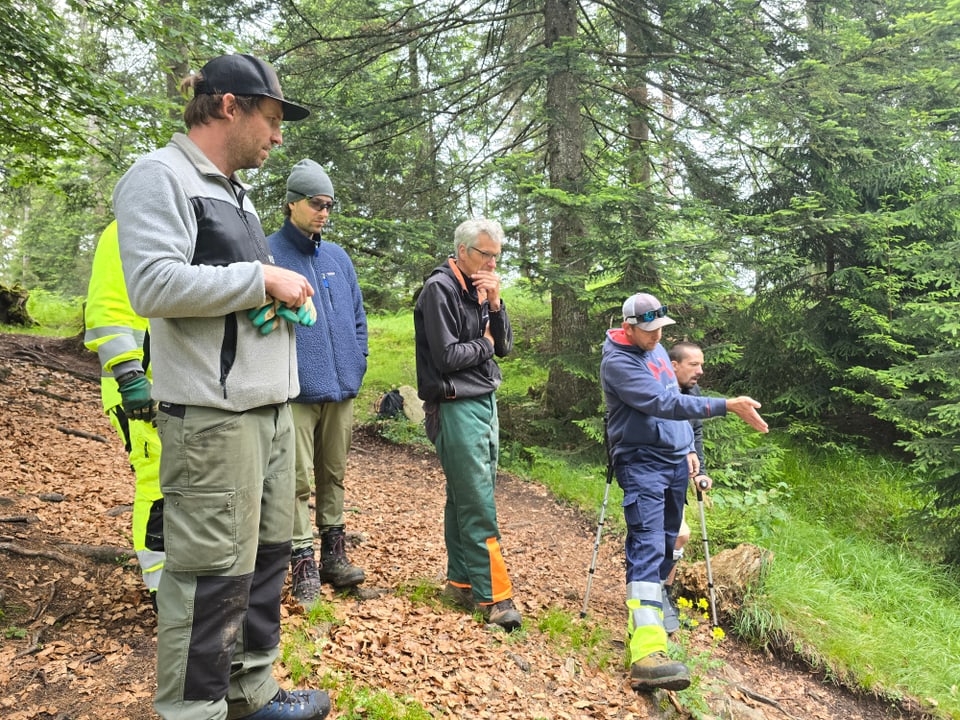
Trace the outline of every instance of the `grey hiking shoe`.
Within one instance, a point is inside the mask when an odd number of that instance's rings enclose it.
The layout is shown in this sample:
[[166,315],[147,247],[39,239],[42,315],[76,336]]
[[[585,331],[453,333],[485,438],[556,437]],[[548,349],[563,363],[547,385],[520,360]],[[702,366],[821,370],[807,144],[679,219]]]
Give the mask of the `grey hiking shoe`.
[[239,720],[323,720],[328,714],[331,708],[329,697],[326,692],[317,690],[303,690],[287,691],[280,689],[274,697],[264,706],[252,714],[244,717]]
[[659,688],[669,690],[682,690],[690,686],[690,676],[687,668],[682,662],[671,660],[663,651],[657,651],[633,663],[630,670],[630,677],[631,687],[635,690],[650,690]]
[[330,583],[336,588],[353,587],[362,583],[366,576],[362,569],[350,563],[345,552],[345,536],[343,527],[333,527],[321,534],[321,551],[319,577],[321,581]]
[[495,603],[484,605],[479,605],[478,609],[486,622],[491,624],[495,624],[510,632],[520,627],[522,623],[522,618],[515,606],[512,599],[509,598]]
[[669,636],[678,630],[680,626],[680,622],[677,608],[671,596],[670,587],[662,584],[662,602],[663,626]]
[[458,607],[468,612],[472,613],[478,609],[474,600],[471,588],[467,587],[460,587],[448,582],[440,594],[441,597],[451,602]]
[[291,555],[292,581],[292,594],[299,603],[305,606],[311,604],[319,597],[321,589],[321,583],[312,547],[295,550]]

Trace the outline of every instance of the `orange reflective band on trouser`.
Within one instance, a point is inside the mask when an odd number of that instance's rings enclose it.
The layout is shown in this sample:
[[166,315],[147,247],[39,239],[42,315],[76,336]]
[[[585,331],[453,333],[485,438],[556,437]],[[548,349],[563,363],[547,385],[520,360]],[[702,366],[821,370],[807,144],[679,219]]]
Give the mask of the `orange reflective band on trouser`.
[[498,539],[494,537],[486,539],[486,543],[490,561],[490,573],[493,602],[498,602],[512,597],[512,584],[508,576],[505,562],[503,558]]

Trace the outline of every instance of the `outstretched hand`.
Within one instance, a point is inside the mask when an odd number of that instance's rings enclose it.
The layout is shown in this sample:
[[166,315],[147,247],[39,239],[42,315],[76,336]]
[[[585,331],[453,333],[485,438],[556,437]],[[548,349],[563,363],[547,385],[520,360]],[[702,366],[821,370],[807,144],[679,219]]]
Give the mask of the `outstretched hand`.
[[749,425],[758,431],[764,433],[768,432],[768,425],[759,414],[756,410],[762,406],[758,401],[746,396],[740,396],[735,398],[727,399],[726,404],[727,411],[735,413],[737,415]]

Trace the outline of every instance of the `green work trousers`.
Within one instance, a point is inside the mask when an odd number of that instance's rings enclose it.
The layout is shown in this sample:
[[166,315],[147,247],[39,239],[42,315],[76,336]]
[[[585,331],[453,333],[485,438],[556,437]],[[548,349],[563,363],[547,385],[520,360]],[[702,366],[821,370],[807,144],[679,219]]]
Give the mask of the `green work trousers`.
[[499,426],[495,394],[440,403],[440,430],[436,442],[436,449],[446,477],[446,501],[444,513],[444,534],[448,560],[446,579],[457,587],[471,587],[476,603],[487,604],[512,597],[512,587],[501,551],[494,493],[497,469],[499,444]]
[[353,415],[353,398],[339,402],[317,403],[291,403],[296,437],[296,495],[292,549],[295,551],[312,546],[313,536],[309,506],[312,483],[316,488],[316,527],[322,532],[328,528],[344,526],[344,478],[352,437]]
[[271,669],[278,654],[280,635],[280,597],[289,562],[295,481],[293,424],[289,405],[272,405],[241,412],[161,403],[157,423],[163,447],[160,472],[164,503],[165,566],[158,591],[157,690],[154,707],[164,720],[227,720],[252,714],[271,700],[279,688]]

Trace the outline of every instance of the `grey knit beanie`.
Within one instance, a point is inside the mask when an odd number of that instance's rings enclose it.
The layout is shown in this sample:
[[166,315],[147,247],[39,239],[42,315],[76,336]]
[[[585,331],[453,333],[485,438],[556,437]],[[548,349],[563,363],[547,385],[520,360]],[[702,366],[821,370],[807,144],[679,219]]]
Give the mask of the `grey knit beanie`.
[[287,203],[297,202],[305,197],[311,197],[315,195],[328,195],[332,201],[335,197],[333,185],[328,175],[318,163],[309,159],[303,159],[295,164],[290,173],[287,180]]

